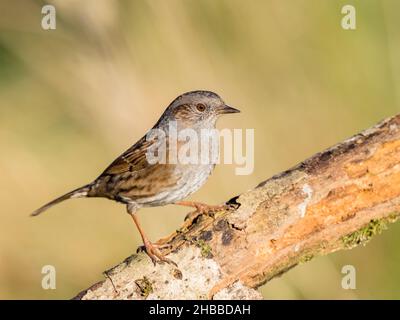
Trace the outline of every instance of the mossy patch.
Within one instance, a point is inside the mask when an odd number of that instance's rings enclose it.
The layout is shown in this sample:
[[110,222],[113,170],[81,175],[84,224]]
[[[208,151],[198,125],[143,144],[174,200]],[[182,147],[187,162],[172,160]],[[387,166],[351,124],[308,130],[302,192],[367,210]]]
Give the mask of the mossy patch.
[[361,244],[366,245],[371,238],[375,235],[380,234],[382,231],[387,229],[387,225],[394,222],[398,219],[399,213],[394,213],[385,218],[379,219],[374,219],[370,221],[367,225],[356,231],[352,233],[342,237],[341,240],[345,248],[352,248]]
[[314,255],[312,254],[307,254],[303,255],[299,260],[299,263],[301,264],[305,264],[304,263],[308,262],[314,258]]
[[205,240],[199,239],[201,240],[197,240],[194,242],[196,246],[198,246],[201,250],[201,255],[206,258],[211,258],[213,257],[212,252],[212,250],[209,244],[204,241]]
[[135,282],[138,287],[140,291],[141,296],[145,297],[146,299],[148,295],[153,292],[153,288],[151,283],[149,279],[148,278],[144,276],[142,279],[137,279]]

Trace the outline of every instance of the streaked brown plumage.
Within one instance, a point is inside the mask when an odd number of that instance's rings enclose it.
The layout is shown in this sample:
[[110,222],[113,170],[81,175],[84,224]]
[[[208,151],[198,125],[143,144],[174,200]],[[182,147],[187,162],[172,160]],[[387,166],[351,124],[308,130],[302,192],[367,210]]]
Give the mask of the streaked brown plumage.
[[[141,228],[135,212],[142,207],[160,206],[172,203],[195,207],[198,211],[204,209],[206,205],[190,202],[180,201],[197,190],[203,185],[211,173],[215,165],[214,163],[201,164],[159,163],[150,164],[146,156],[146,152],[159,141],[155,137],[150,140],[147,134],[137,142],[109,165],[103,173],[91,183],[70,192],[56,199],[36,210],[32,215],[36,216],[56,204],[67,199],[85,197],[103,197],[126,204],[128,212],[132,217],[141,234],[146,252],[154,262],[158,259],[168,262],[172,262],[164,257],[156,247],[148,239]],[[177,97],[167,108],[153,128],[165,131],[167,140],[170,132],[170,124],[173,120],[176,125],[178,131],[189,128],[200,134],[201,130],[211,130],[215,128],[217,118],[222,114],[240,112],[236,109],[227,106],[217,94],[209,91],[192,91]],[[167,142],[167,160],[171,149]],[[181,145],[177,144],[178,151]]]

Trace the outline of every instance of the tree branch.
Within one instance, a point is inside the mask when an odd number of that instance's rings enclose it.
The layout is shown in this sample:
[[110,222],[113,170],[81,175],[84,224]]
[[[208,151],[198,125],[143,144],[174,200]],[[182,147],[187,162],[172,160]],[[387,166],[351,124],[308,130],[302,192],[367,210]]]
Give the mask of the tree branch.
[[386,228],[387,224],[395,221],[400,213],[400,115],[397,115],[321,153],[315,155],[296,166],[261,183],[254,189],[230,200],[228,209],[217,213],[212,217],[203,215],[192,221],[186,221],[178,231],[159,241],[168,246],[164,251],[168,257],[178,263],[179,268],[165,264],[154,266],[144,253],[134,254],[118,265],[105,273],[107,279],[78,294],[77,299],[257,299],[261,298],[256,288],[300,263],[308,262],[313,257],[364,244],[374,235]]

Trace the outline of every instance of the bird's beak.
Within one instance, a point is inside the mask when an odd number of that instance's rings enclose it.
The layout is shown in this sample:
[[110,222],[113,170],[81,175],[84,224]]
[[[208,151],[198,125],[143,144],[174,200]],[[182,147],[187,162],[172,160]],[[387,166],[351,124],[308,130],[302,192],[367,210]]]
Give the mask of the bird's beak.
[[240,113],[240,110],[237,109],[232,107],[225,104],[221,106],[220,111],[221,114]]

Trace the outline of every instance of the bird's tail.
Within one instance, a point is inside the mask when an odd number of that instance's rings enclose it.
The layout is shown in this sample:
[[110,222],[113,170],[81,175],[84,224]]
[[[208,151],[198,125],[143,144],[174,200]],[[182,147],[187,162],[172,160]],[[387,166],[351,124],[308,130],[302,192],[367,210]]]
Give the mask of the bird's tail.
[[32,213],[31,212],[31,216],[36,216],[40,214],[55,205],[65,200],[73,198],[77,198],[86,197],[90,189],[90,185],[89,184],[74,190],[55,199],[36,210]]

